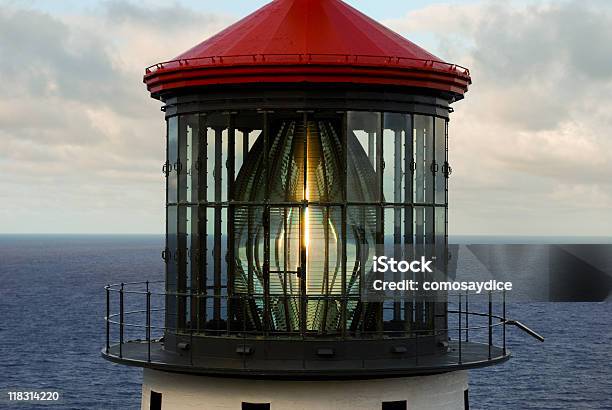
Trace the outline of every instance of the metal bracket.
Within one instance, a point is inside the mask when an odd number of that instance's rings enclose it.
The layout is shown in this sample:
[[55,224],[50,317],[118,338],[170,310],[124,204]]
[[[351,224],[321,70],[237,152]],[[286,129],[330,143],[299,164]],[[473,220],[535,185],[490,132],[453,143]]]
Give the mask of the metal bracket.
[[506,324],[511,325],[513,325],[517,327],[536,339],[542,342],[545,340],[543,336],[539,334],[520,322],[515,320],[508,320],[507,319]]
[[449,178],[452,173],[452,168],[449,163],[445,161],[444,165],[442,167],[442,171],[446,178]]
[[433,161],[431,164],[430,169],[432,173],[433,174],[435,175],[439,170],[439,165],[435,162],[437,161]]

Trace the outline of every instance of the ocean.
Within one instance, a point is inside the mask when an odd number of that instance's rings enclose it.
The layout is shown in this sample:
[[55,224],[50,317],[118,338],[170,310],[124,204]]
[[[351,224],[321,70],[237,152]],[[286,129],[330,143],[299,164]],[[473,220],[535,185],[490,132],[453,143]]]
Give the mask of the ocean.
[[[0,235],[0,395],[0,408],[30,409],[36,406],[31,403],[9,404],[7,391],[58,391],[62,398],[57,402],[47,402],[46,407],[64,409],[137,409],[140,403],[141,369],[113,364],[102,359],[99,353],[105,342],[105,285],[109,283],[163,279],[163,263],[161,257],[164,237],[153,235],[128,235],[122,236],[100,235]],[[511,360],[501,365],[470,371],[470,404],[472,409],[612,409],[612,303],[515,303],[508,306],[506,315],[523,322],[546,337],[543,344],[516,329],[508,328],[508,347],[513,353]]]

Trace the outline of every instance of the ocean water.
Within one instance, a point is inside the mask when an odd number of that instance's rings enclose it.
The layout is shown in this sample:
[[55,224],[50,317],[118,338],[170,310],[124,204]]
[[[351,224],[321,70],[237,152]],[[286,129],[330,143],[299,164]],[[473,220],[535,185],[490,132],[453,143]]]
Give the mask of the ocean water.
[[[163,265],[160,255],[163,244],[162,236],[124,236],[0,235],[0,394],[6,396],[8,391],[52,390],[61,392],[61,400],[45,407],[68,409],[134,409],[139,407],[140,399],[141,370],[109,363],[100,357],[100,350],[105,344],[105,295],[103,287],[109,283],[163,279]],[[547,338],[543,344],[516,329],[508,328],[508,345],[514,357],[504,364],[470,372],[470,403],[472,409],[612,409],[612,303],[517,303],[507,307],[508,316],[522,321]],[[30,409],[36,406],[31,403],[9,404],[4,397],[0,397],[0,408]]]

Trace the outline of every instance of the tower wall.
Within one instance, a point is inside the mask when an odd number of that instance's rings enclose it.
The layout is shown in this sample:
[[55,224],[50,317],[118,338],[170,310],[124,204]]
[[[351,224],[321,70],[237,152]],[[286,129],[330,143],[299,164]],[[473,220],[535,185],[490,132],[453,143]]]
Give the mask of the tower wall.
[[149,409],[151,390],[162,394],[162,409],[201,409],[205,408],[240,410],[243,402],[254,403],[270,403],[270,408],[276,410],[286,409],[297,410],[366,410],[381,409],[383,401],[398,401],[407,400],[407,409],[464,409],[464,392],[468,387],[468,371],[458,371],[436,375],[385,379],[330,381],[291,381],[220,378],[180,374],[144,369],[142,396],[142,409]]

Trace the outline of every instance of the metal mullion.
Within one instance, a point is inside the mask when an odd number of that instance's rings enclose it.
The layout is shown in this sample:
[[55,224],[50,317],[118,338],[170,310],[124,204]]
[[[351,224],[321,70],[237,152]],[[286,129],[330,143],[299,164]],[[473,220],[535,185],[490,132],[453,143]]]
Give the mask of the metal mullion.
[[263,222],[264,236],[264,262],[263,266],[264,296],[264,330],[267,334],[271,327],[270,314],[271,307],[270,298],[270,207],[266,206],[264,210]]
[[[324,276],[323,280],[325,296],[323,303],[324,310],[322,324],[322,330],[325,331],[329,306],[330,291],[329,286],[330,281],[329,264],[329,235],[330,213],[330,206],[326,204],[327,205],[323,205],[325,214],[324,221],[324,236],[325,240],[324,249]],[[330,198],[330,188],[328,184],[328,177],[325,165],[322,167],[323,173],[323,178],[326,183],[325,188],[324,186],[325,191],[326,203]],[[321,150],[320,154],[323,161],[325,160],[323,149],[324,146],[323,141],[323,136],[321,132],[318,132],[317,134]]]
[[[414,154],[413,150],[414,142],[413,121],[412,114],[407,115],[408,122],[405,136],[404,147],[404,159],[405,163],[404,168],[405,175],[404,196],[404,205],[410,204],[406,206],[405,227],[405,235],[410,237],[405,237],[405,243],[413,244],[412,231],[412,211],[414,204],[414,191],[413,187],[414,175],[414,171],[413,167],[414,161]],[[409,226],[408,225],[408,221],[410,221]]]
[[290,307],[288,300],[289,295],[287,290],[288,280],[288,264],[287,260],[289,255],[288,239],[288,228],[287,221],[288,215],[286,206],[283,209],[283,273],[282,287],[283,289],[283,302],[285,313],[285,319],[287,326],[287,331],[293,331],[291,326]]
[[[445,174],[445,204],[444,202],[445,210],[445,237],[446,243],[448,246],[448,189],[449,181]],[[449,168],[449,145],[448,147],[449,140],[448,136],[449,120],[446,120],[445,125],[445,165]]]
[[[165,282],[164,287],[167,294],[169,292],[168,283],[168,266],[172,259],[172,251],[168,245],[168,225],[169,221],[168,214],[169,199],[168,195],[169,187],[169,181],[171,170],[170,166],[166,165],[166,171],[165,175],[166,179],[166,188],[165,192],[166,204],[165,212],[166,216],[165,233],[165,272]],[[167,117],[166,119],[166,164],[170,164],[169,157],[169,125]],[[165,326],[168,327],[169,322],[167,309],[166,307],[165,318]],[[166,294],[165,301],[167,307],[169,304],[169,296]],[[107,294],[107,306],[108,304],[108,292]],[[107,314],[107,321],[109,320]]]
[[[201,258],[199,283],[198,292],[198,328],[204,328],[207,320],[207,311],[208,299],[207,295],[208,265],[208,231],[207,227],[208,209],[206,205],[198,205],[199,227],[201,246],[200,256]],[[198,158],[199,200],[203,199],[205,204],[208,197],[208,171],[207,167],[208,155],[208,130],[206,122],[206,115],[199,115],[199,152]],[[204,212],[200,212],[203,207]]]
[[228,114],[228,132],[227,163],[227,195],[228,205],[227,228],[227,259],[228,263],[227,268],[227,290],[227,327],[228,333],[231,332],[231,322],[233,318],[233,304],[232,298],[234,295],[233,287],[234,288],[235,265],[234,250],[234,222],[235,208],[233,204],[234,194],[235,170],[235,113]]
[[[436,121],[434,116],[431,120],[432,124],[432,131],[433,135],[431,139],[431,148],[426,149],[426,154],[428,149],[432,154],[432,160],[429,171],[432,175],[431,179],[432,181],[430,189],[432,190],[432,204],[434,205],[432,209],[432,222],[431,220],[433,234],[432,235],[432,243],[430,253],[433,248],[433,257],[437,257],[437,239],[436,230],[437,226],[436,221],[437,221],[436,199],[437,188],[436,173],[437,160],[436,153]],[[436,325],[438,306],[439,306],[438,301],[440,291],[436,291],[434,296],[432,318],[432,334],[435,340],[436,336]],[[427,145],[427,140],[424,141]],[[461,312],[458,316],[461,317]]]
[[303,144],[303,191],[302,204],[300,208],[300,278],[300,331],[303,336],[306,332],[306,327],[307,291],[306,287],[307,265],[306,232],[307,232],[306,209],[308,206],[307,192],[308,180],[308,112],[303,112],[302,122],[304,139]]
[[215,142],[214,183],[215,183],[214,190],[214,248],[213,252],[214,256],[214,282],[213,319],[218,323],[221,319],[221,257],[222,209],[219,205],[222,199],[222,128],[214,128]]
[[268,111],[263,111],[263,131],[264,151],[263,155],[265,178],[265,200],[266,204],[263,210],[264,247],[263,277],[264,287],[264,332],[267,333],[270,329],[270,291],[269,287],[270,283],[270,242],[270,208],[269,204],[270,198],[270,181],[269,134],[269,120]]
[[[176,292],[183,295],[186,291],[186,262],[188,257],[187,250],[187,206],[185,205],[187,189],[186,190],[187,178],[186,160],[187,156],[187,120],[186,116],[182,115],[178,117],[177,154],[178,158],[177,177],[178,204],[177,207],[177,245],[178,253],[176,272]],[[177,317],[176,328],[184,328],[186,324],[186,308],[187,300],[185,296],[180,296],[177,301]]]
[[[413,188],[414,174],[413,166],[414,162],[414,154],[413,150],[414,144],[413,119],[412,114],[407,114],[406,118],[409,123],[405,124],[404,155],[404,171],[405,175],[404,196],[404,249],[413,248],[413,224],[414,214],[413,210],[414,190]],[[414,307],[414,301],[404,301],[404,319],[406,323],[406,329],[412,329],[412,319]],[[413,255],[403,255],[407,259]]]
[[[383,137],[384,123],[383,125],[384,117],[383,113],[379,113],[378,118],[378,127],[377,131],[378,135],[376,141],[376,155],[377,157],[376,164],[378,180],[378,200],[379,202],[377,206],[376,239],[377,243],[374,251],[378,253],[378,247],[382,246],[383,253],[384,251],[384,225],[384,185],[383,175],[385,166],[384,161],[384,141]],[[380,332],[380,336],[382,336],[383,326],[383,318],[384,301],[380,303],[377,310],[377,332]]]
[[[365,228],[366,224],[365,211],[365,207],[360,207],[361,215],[361,220],[362,236],[360,242],[360,252],[358,256],[360,261],[359,268],[359,285],[360,293],[364,288],[365,261],[362,259],[365,253],[365,255],[369,254],[369,249],[367,249],[367,243],[365,239]],[[365,303],[361,302],[361,309],[359,323],[359,329],[362,333],[365,329],[365,313],[364,304]]]
[[342,146],[344,150],[342,154],[342,185],[341,224],[341,245],[342,249],[341,272],[341,296],[342,294],[341,306],[342,336],[346,338],[347,304],[347,292],[346,288],[347,282],[347,255],[346,253],[347,247],[347,175],[348,151],[347,147],[348,123],[347,113],[343,112],[342,129]]
[[[445,276],[448,276],[448,246],[449,248],[448,239],[448,179],[444,172],[444,166],[448,166],[448,128],[449,120],[444,118],[445,122],[444,132],[445,148],[444,150],[445,154],[444,162],[440,169],[441,175],[444,179],[445,184],[444,201],[444,210],[443,208],[444,216],[444,251],[443,255],[444,259],[444,268]],[[468,297],[466,293],[466,341],[467,341],[469,329],[469,322]],[[448,323],[448,301],[445,305],[444,316],[445,323]]]
[[242,145],[242,161],[243,165],[246,161],[246,159],[248,154],[249,146],[249,137],[250,131],[246,130],[248,129],[243,129],[242,132],[243,136]]
[[[401,202],[401,180],[402,176],[401,167],[401,130],[393,130],[394,136],[394,203]],[[401,260],[402,255],[399,252],[399,247],[401,243],[401,208],[393,207],[394,215],[394,253],[396,260]],[[400,302],[394,301],[393,316],[394,321],[401,321],[401,306]],[[394,280],[399,280],[399,274],[396,274]]]
[[[419,169],[422,169],[425,158],[425,151],[424,147],[425,141],[425,134],[420,139],[424,142],[419,147],[415,121],[416,119],[414,113],[412,116],[413,142],[414,168],[414,195],[413,199],[414,223],[414,254],[418,251],[424,250],[425,244],[425,237],[426,227],[424,222],[425,212],[425,207],[421,206],[426,202],[425,193],[425,171],[422,171],[422,175],[419,174]],[[417,331],[422,330],[424,311],[423,301],[419,300],[415,300],[414,307],[415,324],[417,325]],[[420,195],[423,197],[423,204],[415,201],[419,196],[417,190],[421,191]],[[415,273],[414,277],[422,282],[419,274]],[[421,226],[421,232],[416,231],[420,221]],[[419,175],[422,180],[420,190],[419,187]],[[417,161],[420,154],[421,160]],[[417,221],[417,216],[421,220]],[[418,209],[414,209],[418,206]]]
[[328,309],[330,293],[329,295],[329,223],[330,211],[329,207],[325,207],[324,228],[324,236],[325,240],[324,249],[324,284],[325,298],[323,304],[324,308],[322,324],[322,330],[324,331],[326,326]]
[[252,230],[253,224],[253,207],[256,211],[260,207],[246,206],[247,214],[247,242],[246,246],[247,258],[247,291],[248,295],[252,295],[254,293],[253,274],[253,266],[254,262],[253,251]]
[[190,327],[193,329],[198,320],[198,297],[193,297],[198,291],[198,284],[200,272],[199,259],[199,250],[201,243],[201,239],[199,235],[199,206],[195,205],[199,196],[199,145],[200,125],[199,120],[200,116],[196,114],[197,124],[195,121],[192,125],[192,152],[191,176],[192,196],[191,201],[187,204],[192,208],[191,213],[192,219],[191,223],[192,245],[189,257],[191,258],[191,274],[190,293],[192,296],[190,299],[191,309]]

